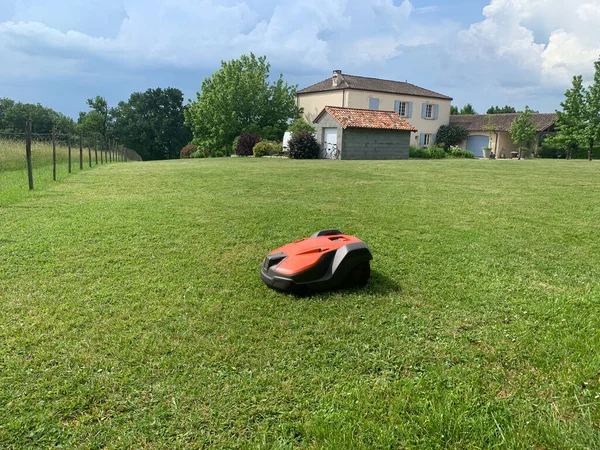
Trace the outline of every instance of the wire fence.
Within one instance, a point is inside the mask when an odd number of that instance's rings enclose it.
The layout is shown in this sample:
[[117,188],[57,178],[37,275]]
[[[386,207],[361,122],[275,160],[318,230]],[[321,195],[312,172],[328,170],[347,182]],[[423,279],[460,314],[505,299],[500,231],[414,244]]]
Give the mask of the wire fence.
[[28,191],[41,189],[50,183],[63,180],[71,174],[90,169],[100,165],[122,162],[141,161],[140,156],[134,151],[130,150],[119,144],[116,140],[104,139],[102,135],[93,133],[81,133],[76,135],[60,133],[31,133],[31,123],[28,123],[25,131],[21,133],[7,132],[0,132],[0,206],[26,194]]

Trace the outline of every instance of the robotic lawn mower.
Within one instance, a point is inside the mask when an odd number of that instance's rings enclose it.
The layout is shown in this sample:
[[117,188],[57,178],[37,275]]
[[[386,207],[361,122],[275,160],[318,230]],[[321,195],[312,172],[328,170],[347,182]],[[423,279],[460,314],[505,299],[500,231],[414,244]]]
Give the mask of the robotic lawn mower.
[[321,230],[308,238],[293,242],[274,250],[265,258],[261,268],[261,279],[270,287],[277,290],[296,294],[347,287],[360,287],[366,284],[370,276],[370,262],[373,258],[369,249],[365,243],[356,237],[343,234],[340,230]]

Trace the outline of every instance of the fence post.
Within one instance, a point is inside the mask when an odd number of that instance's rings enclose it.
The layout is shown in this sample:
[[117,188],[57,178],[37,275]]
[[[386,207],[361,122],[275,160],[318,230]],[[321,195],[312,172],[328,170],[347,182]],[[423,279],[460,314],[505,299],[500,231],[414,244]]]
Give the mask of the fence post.
[[68,173],[71,173],[72,171],[72,156],[71,139],[71,135],[69,134],[67,135],[68,145]]
[[95,154],[95,165],[98,165],[98,159],[97,138],[95,138],[94,152]]
[[25,129],[26,135],[26,155],[28,174],[29,190],[33,190],[34,188],[33,175],[32,166],[31,143],[31,122],[27,120]]
[[89,135],[88,138],[88,160],[90,169],[92,167],[91,150],[91,139]]
[[56,181],[56,141],[55,126],[53,126],[52,129],[52,150],[53,170],[53,181]]
[[83,170],[83,133],[84,132],[80,131],[79,150],[79,160],[80,170]]

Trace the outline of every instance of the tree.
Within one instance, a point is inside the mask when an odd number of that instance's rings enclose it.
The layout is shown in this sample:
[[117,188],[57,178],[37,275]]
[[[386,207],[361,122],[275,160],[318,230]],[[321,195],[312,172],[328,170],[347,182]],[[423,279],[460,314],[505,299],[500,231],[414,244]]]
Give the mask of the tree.
[[511,106],[507,105],[503,106],[505,107],[494,106],[490,107],[487,111],[486,114],[498,114],[515,113],[517,112],[515,108]]
[[468,103],[460,110],[460,114],[463,115],[473,115],[477,114],[475,110],[471,104],[469,103]]
[[132,94],[127,102],[120,102],[111,113],[114,118],[114,136],[128,148],[136,151],[145,160],[153,160],[179,158],[180,151],[192,138],[190,130],[184,123],[184,115],[183,94],[179,89],[171,88],[162,89],[158,88]]
[[88,133],[97,133],[101,135],[103,142],[107,145],[112,124],[113,118],[111,111],[105,98],[101,96],[97,96],[92,99],[87,99],[87,104],[91,109],[91,111],[80,113],[78,122],[79,126],[79,130]]
[[521,145],[525,144],[528,149],[535,140],[537,132],[537,127],[533,119],[531,110],[526,105],[525,111],[520,114],[512,123],[509,131],[512,139],[515,144],[519,145],[519,160],[522,156],[522,149]]
[[315,127],[313,126],[309,123],[303,118],[298,118],[290,124],[287,130],[293,134],[293,133],[304,132],[308,132],[312,133],[315,131]]
[[229,149],[235,137],[239,136],[242,131],[255,132],[265,139],[281,140],[287,127],[288,120],[300,117],[300,112],[295,103],[296,86],[290,86],[284,82],[282,73],[274,83],[268,83],[270,67],[264,56],[257,58],[251,52],[250,56],[242,55],[239,59],[221,63],[221,69],[203,81],[195,102],[192,102],[186,110],[186,123],[192,130],[194,143],[200,146],[221,149]]
[[50,108],[45,107],[40,104],[32,104],[16,103],[9,99],[2,99],[0,102],[0,120],[5,131],[20,132],[24,132],[27,120],[32,122],[32,132],[37,133],[50,134],[54,125],[59,133],[69,133],[74,131],[74,124],[73,120],[60,113],[57,112]]
[[549,139],[562,146],[567,150],[567,159],[569,159],[573,151],[577,150],[586,142],[586,114],[585,93],[582,76],[578,75],[573,77],[573,87],[565,92],[565,99],[561,104],[563,111],[556,111],[558,119],[556,125],[558,131],[555,137]]
[[460,113],[460,112],[457,106],[453,105],[451,105],[450,111],[450,115],[459,115]]
[[468,135],[468,130],[462,126],[456,125],[442,125],[438,130],[436,136],[436,144],[443,145],[447,152],[451,146],[459,144],[467,139]]
[[588,145],[588,160],[591,161],[594,144],[600,139],[600,59],[594,63],[595,68],[595,72],[593,81],[586,93],[585,99],[586,101],[585,114],[585,131],[584,135]]

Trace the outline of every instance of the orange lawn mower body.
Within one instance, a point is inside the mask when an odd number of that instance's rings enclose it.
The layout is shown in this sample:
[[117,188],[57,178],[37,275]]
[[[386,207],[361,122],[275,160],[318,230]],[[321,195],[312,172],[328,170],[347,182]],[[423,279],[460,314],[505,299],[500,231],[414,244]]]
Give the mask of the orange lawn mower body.
[[365,243],[356,237],[343,234],[340,230],[321,230],[308,238],[287,244],[270,252],[264,260],[261,269],[261,279],[270,287],[280,291],[298,294],[317,291],[335,289],[343,287],[360,287],[366,284],[370,276],[370,262],[373,258],[369,249]]

